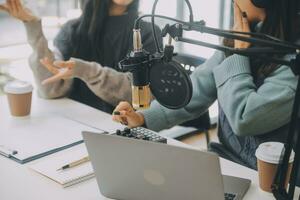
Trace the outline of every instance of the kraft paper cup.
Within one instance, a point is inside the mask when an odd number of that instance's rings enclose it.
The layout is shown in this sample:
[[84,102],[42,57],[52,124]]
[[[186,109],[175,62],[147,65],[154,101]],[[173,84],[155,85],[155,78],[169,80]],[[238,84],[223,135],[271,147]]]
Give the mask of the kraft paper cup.
[[17,117],[22,117],[27,116],[30,114],[31,108],[32,94],[33,88],[31,84],[26,82],[20,81],[11,81],[5,85],[4,90],[7,95],[8,100],[10,109],[11,115]]
[[[269,142],[265,143],[262,143],[258,148],[256,151],[257,162],[258,164],[259,182],[260,188],[264,191],[268,192],[272,192],[272,191],[271,187],[275,177],[280,159],[282,150],[284,148],[284,144],[283,143],[275,142]],[[287,188],[289,181],[293,163],[295,154],[292,152],[289,162],[289,164],[287,176],[285,184],[285,188]]]

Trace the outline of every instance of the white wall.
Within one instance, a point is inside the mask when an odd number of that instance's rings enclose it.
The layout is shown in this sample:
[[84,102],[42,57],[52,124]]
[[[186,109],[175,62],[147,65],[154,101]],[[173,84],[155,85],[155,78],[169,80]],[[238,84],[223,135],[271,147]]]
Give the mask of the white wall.
[[[172,17],[176,17],[177,11],[177,0],[160,0],[158,4],[157,5],[157,14],[161,14],[166,15]],[[150,14],[152,10],[152,5],[153,7],[154,0],[140,0],[140,9],[143,15],[144,14]]]
[[[189,0],[192,5],[194,14],[194,19],[198,21],[205,20],[208,26],[218,28],[220,24],[220,6],[222,1],[228,1],[226,0]],[[182,6],[177,6],[177,0],[160,0],[157,6],[157,13],[165,15],[172,17],[176,17],[178,13],[183,13],[183,19],[187,21],[189,18],[189,13],[186,5]],[[213,54],[214,50],[206,48],[188,44],[178,43],[176,51],[208,58]],[[216,44],[219,40],[219,38],[214,36],[209,36],[205,34],[201,34],[196,32],[191,32],[183,34],[186,37],[192,39],[200,40]],[[147,14],[151,13],[152,7],[154,0],[141,0],[140,7],[142,14]],[[162,20],[157,20],[158,24],[165,24],[169,22]],[[163,26],[160,27],[163,28]]]
[[[193,8],[194,16],[194,20],[197,21],[203,20],[206,22],[207,26],[218,28],[219,27],[220,11],[220,0],[190,0],[191,3]],[[186,53],[207,58],[211,56],[213,54],[214,50],[189,44],[184,44],[182,50],[185,54]],[[185,35],[183,36],[191,39],[200,40],[206,42],[217,44],[219,40],[218,37],[213,36],[196,32],[191,32],[184,34]],[[188,10],[185,6],[184,12],[186,17],[185,20],[188,20]]]

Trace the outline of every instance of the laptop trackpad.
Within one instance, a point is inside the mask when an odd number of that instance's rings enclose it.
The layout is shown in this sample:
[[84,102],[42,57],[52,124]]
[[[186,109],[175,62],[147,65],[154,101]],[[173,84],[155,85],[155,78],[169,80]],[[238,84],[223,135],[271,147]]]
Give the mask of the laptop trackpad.
[[223,174],[224,192],[226,193],[230,193],[237,194],[239,198],[237,199],[240,199],[245,196],[245,195],[249,188],[251,183],[251,180],[236,177],[224,175]]

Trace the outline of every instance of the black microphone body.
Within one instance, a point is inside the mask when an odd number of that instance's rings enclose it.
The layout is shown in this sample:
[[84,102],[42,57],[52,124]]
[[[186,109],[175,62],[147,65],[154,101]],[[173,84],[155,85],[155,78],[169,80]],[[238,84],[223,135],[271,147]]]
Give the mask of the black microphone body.
[[120,67],[121,67],[123,71],[128,71],[132,73],[132,102],[133,108],[137,110],[140,109],[145,109],[149,107],[151,102],[151,94],[149,84],[150,86],[149,75],[149,69],[151,60],[150,57],[151,57],[149,53],[145,51],[141,51],[137,52],[132,51],[127,57],[127,58],[120,62]]
[[132,102],[133,108],[137,110],[140,109],[145,109],[149,107],[151,102],[151,94],[149,84],[150,84],[149,77],[149,70],[151,59],[150,60],[151,55],[147,52],[142,49],[142,46],[140,29],[133,29],[133,49],[127,57],[119,63],[119,67],[120,67],[122,71],[128,71],[132,73]]
[[135,110],[149,108],[153,95],[160,104],[171,109],[178,109],[183,107],[188,104],[192,96],[192,84],[187,72],[183,68],[180,63],[173,60],[174,48],[171,44],[166,45],[163,53],[150,54],[142,49],[141,37],[139,29],[134,29],[133,40],[133,51],[123,60],[119,64],[119,66],[122,70],[131,72],[133,77],[132,82],[132,104]]

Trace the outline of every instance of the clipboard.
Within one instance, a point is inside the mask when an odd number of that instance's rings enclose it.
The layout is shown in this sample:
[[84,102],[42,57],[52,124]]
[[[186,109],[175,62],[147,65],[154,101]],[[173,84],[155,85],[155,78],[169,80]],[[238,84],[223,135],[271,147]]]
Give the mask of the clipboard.
[[60,115],[51,114],[51,115],[34,116],[22,119],[12,119],[3,125],[6,127],[1,130],[7,130],[0,133],[0,155],[7,157],[21,164],[23,164],[71,147],[83,143],[83,139],[81,134],[82,130],[99,131],[99,129],[93,128]]

